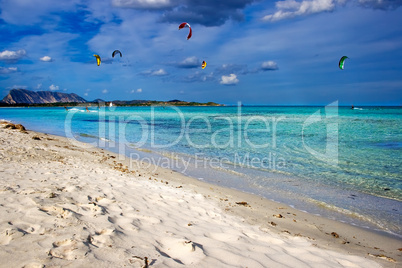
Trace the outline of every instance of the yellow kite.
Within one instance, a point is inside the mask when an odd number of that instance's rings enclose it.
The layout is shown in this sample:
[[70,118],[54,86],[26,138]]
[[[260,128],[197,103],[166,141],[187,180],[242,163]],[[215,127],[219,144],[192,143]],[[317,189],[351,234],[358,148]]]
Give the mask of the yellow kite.
[[101,59],[99,55],[94,54],[93,56],[96,57],[98,67],[101,63]]

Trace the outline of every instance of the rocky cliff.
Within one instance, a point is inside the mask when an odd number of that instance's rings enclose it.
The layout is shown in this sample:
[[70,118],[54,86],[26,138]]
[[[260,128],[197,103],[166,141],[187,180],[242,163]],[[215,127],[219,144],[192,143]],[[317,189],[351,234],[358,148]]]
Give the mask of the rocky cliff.
[[12,89],[6,97],[4,97],[2,101],[8,104],[37,104],[46,103],[67,102],[65,103],[71,102],[82,103],[87,102],[86,100],[76,94],[72,93],[70,94],[57,92],[45,91],[33,91],[22,89]]

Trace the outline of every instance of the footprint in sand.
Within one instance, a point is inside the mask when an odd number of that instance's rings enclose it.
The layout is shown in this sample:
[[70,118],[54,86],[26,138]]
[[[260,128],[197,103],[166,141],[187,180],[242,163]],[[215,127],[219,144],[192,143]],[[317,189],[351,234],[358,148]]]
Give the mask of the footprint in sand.
[[86,247],[83,243],[72,239],[64,239],[66,240],[58,241],[53,243],[53,248],[49,251],[49,255],[53,257],[67,260],[71,260],[80,259],[84,257],[87,252]]
[[104,215],[107,213],[107,209],[105,207],[94,202],[91,202],[87,204],[82,204],[78,207],[80,207],[80,212],[84,215],[96,217],[100,215]]
[[45,206],[40,208],[41,211],[45,212],[50,215],[55,216],[62,218],[67,218],[71,215],[71,211],[67,209],[61,207],[49,206]]
[[0,232],[0,245],[8,245],[13,238],[14,237],[12,237],[15,232],[15,230],[11,229],[6,229],[8,230],[4,230],[1,234]]
[[19,238],[29,234],[33,234],[41,232],[43,232],[44,228],[43,228],[39,225],[32,225],[21,222],[9,222],[10,228],[7,229],[0,233],[0,245],[5,245],[10,244],[11,240]]
[[18,221],[9,222],[9,225],[11,225],[18,231],[24,234],[24,235],[28,234],[32,234],[43,233],[45,229],[40,225],[36,224],[27,223],[17,220]]
[[113,234],[114,230],[112,229],[104,229],[100,231],[98,231],[94,234],[96,235],[90,235],[88,238],[88,242],[97,247],[107,247],[105,246],[111,247],[113,243],[113,239],[112,241],[111,236]]

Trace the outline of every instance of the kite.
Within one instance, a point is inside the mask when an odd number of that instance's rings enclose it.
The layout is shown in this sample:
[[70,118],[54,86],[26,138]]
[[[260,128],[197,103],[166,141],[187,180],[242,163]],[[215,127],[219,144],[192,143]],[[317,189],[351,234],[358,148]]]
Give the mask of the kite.
[[114,50],[116,51],[113,51],[112,56],[113,58],[118,52],[120,55],[120,57],[122,57],[122,53],[118,50]]
[[202,66],[201,66],[203,70],[206,66],[207,64],[204,60],[202,63]]
[[339,64],[339,68],[343,70],[344,68],[344,64],[345,60],[349,57],[345,56],[344,56],[340,59]]
[[99,55],[94,54],[94,57],[96,57],[98,67],[101,63],[101,59]]
[[188,27],[189,29],[189,33],[187,37],[187,41],[188,40],[190,39],[192,35],[192,31],[191,26],[186,22],[184,22],[179,25],[179,30],[185,27]]

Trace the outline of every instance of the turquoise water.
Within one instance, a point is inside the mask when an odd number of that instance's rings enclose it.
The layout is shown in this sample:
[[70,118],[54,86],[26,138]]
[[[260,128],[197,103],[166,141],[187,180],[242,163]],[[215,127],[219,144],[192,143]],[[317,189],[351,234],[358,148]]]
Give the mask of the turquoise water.
[[402,107],[364,107],[352,110],[348,107],[333,107],[241,107],[122,107],[90,108],[90,112],[85,112],[85,108],[77,107],[67,111],[63,108],[0,108],[0,118],[22,123],[29,129],[68,137],[93,144],[146,162],[151,162],[209,182],[253,193],[294,206],[299,209],[361,226],[402,236],[401,224],[402,202]]

